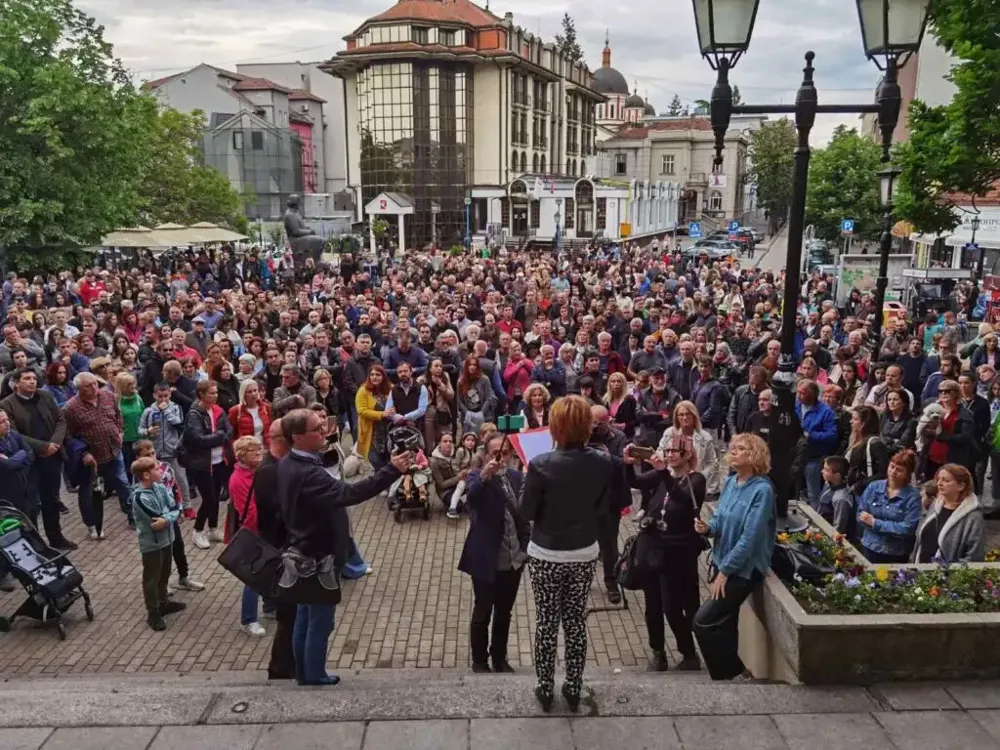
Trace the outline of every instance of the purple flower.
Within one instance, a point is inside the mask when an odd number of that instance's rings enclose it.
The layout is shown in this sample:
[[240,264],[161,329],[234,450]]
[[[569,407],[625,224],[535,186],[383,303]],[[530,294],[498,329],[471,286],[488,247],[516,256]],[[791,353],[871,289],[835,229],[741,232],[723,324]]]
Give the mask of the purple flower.
[[845,584],[847,588],[856,588],[860,586],[861,582],[858,577],[854,576],[847,580]]
[[837,582],[841,582],[845,581],[845,577],[844,573],[840,572],[837,572],[832,578],[832,580]]

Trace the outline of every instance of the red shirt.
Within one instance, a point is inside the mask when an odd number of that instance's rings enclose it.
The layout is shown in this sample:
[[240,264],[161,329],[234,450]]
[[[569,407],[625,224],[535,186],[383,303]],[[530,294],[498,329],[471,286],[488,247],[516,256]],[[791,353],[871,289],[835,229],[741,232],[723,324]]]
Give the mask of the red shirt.
[[106,287],[102,281],[96,280],[92,283],[85,280],[79,285],[80,296],[83,304],[89,306],[93,300],[97,299],[102,291],[106,291]]
[[[935,464],[944,464],[948,462],[949,448],[948,444],[936,438],[931,443],[929,447],[928,459]],[[941,430],[941,434],[951,435],[954,432],[954,428],[958,418],[958,410],[956,409],[943,417],[940,422]]]
[[524,328],[521,322],[515,319],[508,321],[502,319],[496,322],[496,328],[502,332],[511,335],[514,329],[521,329],[523,333]]

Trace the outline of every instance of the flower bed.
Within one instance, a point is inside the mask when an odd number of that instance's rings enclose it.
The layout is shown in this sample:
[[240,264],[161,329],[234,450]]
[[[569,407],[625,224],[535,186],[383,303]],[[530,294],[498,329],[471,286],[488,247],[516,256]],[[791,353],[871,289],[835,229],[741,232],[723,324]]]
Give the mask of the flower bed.
[[782,538],[820,563],[819,567],[835,571],[820,582],[795,580],[790,586],[771,573],[740,611],[740,655],[757,677],[810,684],[858,683],[865,684],[889,680],[1000,679],[1000,653],[994,647],[1000,635],[1000,566],[993,562],[952,565],[875,566],[870,563],[810,508],[798,509],[813,527],[807,532]]
[[856,557],[841,535],[832,538],[814,528],[799,534],[780,534],[777,541],[796,544],[820,561],[834,568],[836,572],[819,585],[799,581],[791,590],[807,612],[814,614],[886,614],[985,613],[1000,612],[1000,569],[949,565],[941,561],[935,569],[870,567]]

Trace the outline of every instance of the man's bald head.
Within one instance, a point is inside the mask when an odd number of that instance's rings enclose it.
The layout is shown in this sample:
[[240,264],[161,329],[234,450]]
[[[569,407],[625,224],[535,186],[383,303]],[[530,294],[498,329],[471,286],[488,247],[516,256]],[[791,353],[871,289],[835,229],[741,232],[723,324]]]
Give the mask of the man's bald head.
[[269,449],[270,455],[276,459],[280,459],[287,455],[289,451],[288,443],[282,430],[282,421],[280,418],[273,420],[269,428]]
[[594,424],[602,423],[606,423],[610,421],[610,414],[607,408],[601,405],[593,405],[591,408],[592,420]]

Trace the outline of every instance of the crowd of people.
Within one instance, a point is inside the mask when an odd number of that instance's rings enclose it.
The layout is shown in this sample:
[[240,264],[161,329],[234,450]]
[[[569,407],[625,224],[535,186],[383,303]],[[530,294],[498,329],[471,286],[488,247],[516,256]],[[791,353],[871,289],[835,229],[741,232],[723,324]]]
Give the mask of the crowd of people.
[[[371,573],[352,537],[346,508],[387,492],[412,465],[426,466],[427,487],[450,522],[470,518],[459,569],[471,576],[475,597],[469,636],[475,672],[512,671],[505,655],[511,610],[527,568],[537,608],[535,660],[541,706],[552,706],[557,632],[565,632],[567,675],[562,694],[573,708],[579,703],[586,644],[586,601],[599,560],[608,602],[622,602],[616,575],[621,517],[633,508],[652,666],[667,669],[664,620],[676,637],[682,670],[706,667],[714,679],[743,675],[735,641],[739,606],[767,574],[775,533],[775,486],[787,487],[788,466],[771,466],[768,441],[775,398],[769,385],[779,366],[781,302],[785,277],[733,259],[711,262],[657,241],[568,253],[512,249],[477,255],[387,251],[361,262],[346,254],[328,266],[225,248],[137,258],[127,269],[85,268],[30,279],[11,274],[3,285],[3,341],[0,345],[0,497],[38,519],[50,546],[64,551],[78,546],[63,533],[62,486],[76,493],[88,544],[105,539],[104,497],[113,495],[137,532],[149,626],[165,630],[165,616],[185,609],[167,585],[176,565],[176,588],[199,592],[205,585],[190,577],[182,521],[194,521],[190,544],[207,551],[244,527],[282,550],[290,578]],[[1000,472],[988,468],[1000,453],[1000,349],[989,325],[968,343],[957,306],[914,323],[903,316],[890,321],[881,341],[873,345],[874,299],[856,292],[838,306],[828,277],[812,272],[803,284],[795,331],[797,441],[791,488],[877,562],[983,559],[985,519],[1000,505]],[[310,684],[336,683],[324,664],[335,604],[290,604],[264,596],[262,614],[277,621],[269,675]],[[523,466],[498,421],[508,415],[523,416],[524,429],[550,428],[556,449]],[[248,586],[243,594],[239,625],[252,638],[267,634],[258,614],[261,597]],[[418,451],[394,452],[389,432],[402,425],[415,429],[423,444]],[[709,549],[715,573],[708,602],[701,602],[697,560]],[[704,503],[716,503],[705,521]]]

